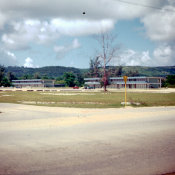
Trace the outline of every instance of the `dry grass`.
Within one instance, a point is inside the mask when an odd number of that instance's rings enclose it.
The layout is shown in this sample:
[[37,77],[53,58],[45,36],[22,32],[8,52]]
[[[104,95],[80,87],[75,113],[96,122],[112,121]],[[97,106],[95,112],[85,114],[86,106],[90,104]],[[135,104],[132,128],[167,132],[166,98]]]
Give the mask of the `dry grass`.
[[[43,93],[39,92],[29,91],[24,92],[22,91],[6,91],[2,93],[0,93],[0,102],[3,103],[20,103],[31,104],[49,106],[71,107],[93,108],[111,108],[122,107],[121,102],[125,101],[124,100],[124,93],[122,92],[106,92],[108,93],[100,92],[64,92],[66,93],[60,92],[51,92],[53,93],[47,92]],[[133,92],[127,94],[127,101],[133,103],[140,103],[139,107],[140,106],[174,106],[175,104],[175,93],[145,93]]]

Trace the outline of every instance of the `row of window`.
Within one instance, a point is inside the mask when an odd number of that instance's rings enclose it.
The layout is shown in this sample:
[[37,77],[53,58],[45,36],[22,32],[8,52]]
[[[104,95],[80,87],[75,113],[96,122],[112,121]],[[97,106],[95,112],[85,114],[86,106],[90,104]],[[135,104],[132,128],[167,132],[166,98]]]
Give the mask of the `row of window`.
[[13,81],[13,83],[42,83],[42,81]]
[[40,83],[38,84],[47,83],[53,83],[53,81],[13,81],[13,84],[33,84]]
[[[142,78],[140,79],[128,79],[127,82],[134,82],[149,83],[149,82],[156,83],[160,83],[161,82],[160,79],[154,78],[156,79],[150,79]],[[110,79],[111,82],[124,82],[124,80],[122,79]],[[88,81],[85,79],[86,82],[99,82],[99,80],[95,80],[91,79],[93,80],[88,79]]]

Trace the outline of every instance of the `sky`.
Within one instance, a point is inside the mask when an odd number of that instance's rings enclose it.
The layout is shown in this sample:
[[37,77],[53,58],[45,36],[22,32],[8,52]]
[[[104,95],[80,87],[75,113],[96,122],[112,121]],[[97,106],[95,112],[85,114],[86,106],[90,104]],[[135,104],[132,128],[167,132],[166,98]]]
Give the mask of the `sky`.
[[101,34],[111,33],[116,36],[116,43],[121,47],[111,62],[112,65],[131,66],[175,66],[175,0],[90,0],[29,0],[0,0],[0,65],[7,66],[41,67],[48,66],[61,66],[81,68],[88,68],[90,60],[96,57],[101,48],[95,38]]

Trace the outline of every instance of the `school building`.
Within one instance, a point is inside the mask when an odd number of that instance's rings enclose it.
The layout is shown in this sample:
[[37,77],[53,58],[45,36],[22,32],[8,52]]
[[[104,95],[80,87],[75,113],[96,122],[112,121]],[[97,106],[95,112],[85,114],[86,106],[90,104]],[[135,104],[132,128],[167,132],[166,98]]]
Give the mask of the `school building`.
[[12,82],[13,86],[18,88],[29,87],[54,87],[54,84],[55,80],[51,80],[47,79],[44,80],[40,79],[27,79],[25,80],[12,80]]
[[[161,88],[161,85],[162,77],[146,77],[142,76],[144,77],[128,77],[126,85],[128,89],[129,88],[135,89],[137,88],[141,89],[154,88]],[[125,83],[123,77],[110,77],[109,80],[109,85],[106,87],[111,88],[123,88],[125,87]],[[95,88],[97,88],[101,87],[100,82],[101,78],[85,78],[84,81],[85,81],[85,85]]]

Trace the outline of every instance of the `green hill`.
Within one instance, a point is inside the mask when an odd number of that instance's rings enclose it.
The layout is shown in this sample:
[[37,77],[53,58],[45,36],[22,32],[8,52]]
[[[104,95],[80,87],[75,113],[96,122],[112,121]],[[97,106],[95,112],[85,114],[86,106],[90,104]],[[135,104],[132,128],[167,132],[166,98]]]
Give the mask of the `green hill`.
[[[8,66],[10,67],[6,67],[6,72],[12,72],[17,78],[21,77],[25,75],[33,75],[36,73],[40,75],[41,77],[45,76],[55,78],[62,76],[65,72],[72,72],[75,74],[83,74],[87,72],[88,72],[89,69],[82,69],[71,67],[54,66],[50,66],[38,68],[28,68],[24,67]],[[133,72],[138,71],[139,76],[157,76],[166,77],[167,75],[171,75],[175,74],[175,66],[154,67],[150,67],[134,66],[124,66],[122,71],[122,75],[124,75],[128,73],[129,71]],[[116,68],[117,70],[117,67]]]
[[85,69],[81,69],[70,67],[54,66],[50,66],[38,68],[34,68],[18,67],[10,66],[6,68],[6,72],[12,72],[17,78],[18,76],[18,78],[23,76],[24,75],[34,75],[36,73],[40,75],[42,77],[44,76],[56,78],[61,76],[66,72],[73,72],[75,74],[81,74],[86,71]]
[[175,74],[175,66],[171,66],[155,67],[150,67],[134,66],[125,66],[127,67],[123,67],[123,74],[130,71],[138,71],[140,77],[141,76],[155,76],[166,77],[167,75],[171,75]]

